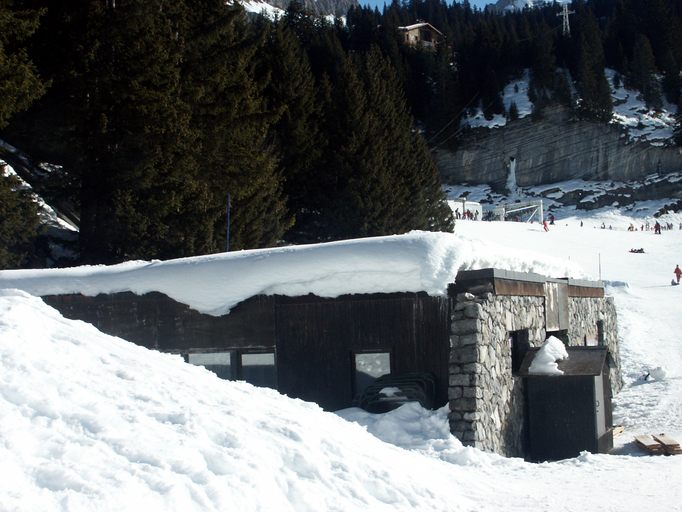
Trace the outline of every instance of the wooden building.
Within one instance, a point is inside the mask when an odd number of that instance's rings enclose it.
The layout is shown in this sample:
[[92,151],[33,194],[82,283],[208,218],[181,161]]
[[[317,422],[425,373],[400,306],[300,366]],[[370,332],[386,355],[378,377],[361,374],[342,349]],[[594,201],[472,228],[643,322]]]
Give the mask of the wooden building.
[[289,396],[315,402],[327,410],[335,410],[352,406],[364,387],[381,375],[420,372],[432,374],[436,382],[435,403],[441,406],[447,402],[449,334],[449,302],[447,297],[431,297],[424,293],[348,295],[331,299],[310,295],[299,297],[257,296],[240,303],[227,315],[216,317],[199,313],[159,293],[150,293],[140,296],[126,292],[88,297],[74,294],[44,297],[45,301],[59,310],[67,317],[80,319],[93,324],[105,332],[156,350],[182,354],[189,363],[204,365],[223,378],[245,380],[257,385],[272,387]]
[[59,310],[65,317],[83,320],[108,333],[153,349],[180,354],[190,363],[203,365],[225,379],[240,379],[279,390],[288,396],[315,402],[329,411],[357,405],[359,399],[381,376],[421,375],[428,384],[432,407],[450,404],[450,431],[465,444],[509,456],[528,455],[522,440],[528,433],[524,377],[518,372],[526,352],[541,345],[548,336],[555,335],[568,346],[598,345],[610,363],[606,371],[614,393],[620,384],[615,308],[612,299],[604,296],[603,284],[569,279],[551,279],[534,274],[487,269],[474,271],[460,271],[447,296],[430,296],[424,292],[356,294],[327,299],[312,294],[295,297],[258,295],[244,300],[223,317],[202,314],[158,292],[137,295],[127,292],[88,297],[78,294],[43,296],[45,301]]
[[403,43],[410,46],[422,48],[429,50],[435,50],[437,46],[444,41],[445,37],[440,31],[427,22],[420,22],[407,26],[401,26],[397,28],[401,34]]

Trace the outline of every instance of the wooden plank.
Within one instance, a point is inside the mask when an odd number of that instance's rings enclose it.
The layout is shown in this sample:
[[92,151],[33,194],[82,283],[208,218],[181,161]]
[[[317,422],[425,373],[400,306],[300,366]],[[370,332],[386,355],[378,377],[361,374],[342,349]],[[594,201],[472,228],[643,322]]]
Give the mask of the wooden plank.
[[665,449],[664,445],[655,440],[652,436],[647,434],[639,435],[634,437],[636,444],[642,448],[650,453],[657,454],[661,454],[665,453]]
[[665,434],[660,434],[652,436],[656,441],[662,444],[666,453],[671,454],[682,454],[682,450],[679,443],[671,437]]

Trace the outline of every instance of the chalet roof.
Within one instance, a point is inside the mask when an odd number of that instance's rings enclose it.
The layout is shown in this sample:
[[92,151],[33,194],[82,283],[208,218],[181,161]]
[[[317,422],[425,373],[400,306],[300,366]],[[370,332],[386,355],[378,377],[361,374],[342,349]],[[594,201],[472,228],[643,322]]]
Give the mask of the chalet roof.
[[406,26],[400,26],[399,25],[398,30],[405,31],[409,31],[420,28],[427,27],[439,34],[439,35],[443,36],[445,35],[429,23],[425,22],[420,22],[418,23]]

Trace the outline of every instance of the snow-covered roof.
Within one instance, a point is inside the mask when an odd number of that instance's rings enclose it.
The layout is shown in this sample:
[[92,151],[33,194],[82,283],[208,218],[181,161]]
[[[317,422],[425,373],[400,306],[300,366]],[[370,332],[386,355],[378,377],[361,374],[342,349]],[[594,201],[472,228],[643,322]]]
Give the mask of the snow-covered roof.
[[438,33],[439,35],[444,36],[442,35],[444,34],[434,27],[429,23],[425,22],[420,22],[418,23],[406,26],[400,26],[399,25],[398,30],[405,31],[409,31],[421,28],[427,27]]
[[223,315],[241,301],[256,295],[276,295],[299,296],[311,293],[323,297],[362,293],[426,292],[432,295],[446,295],[448,284],[454,282],[458,271],[492,267],[525,272],[529,271],[553,277],[583,277],[582,269],[570,262],[549,257],[538,257],[530,252],[510,250],[494,244],[451,233],[412,232],[407,234],[341,241],[337,242],[234,252],[165,261],[133,261],[111,266],[86,266],[58,269],[0,271],[0,288],[17,288],[38,296],[77,293],[93,296],[103,293],[132,292],[140,295],[154,291],[160,292],[200,312],[213,315]]

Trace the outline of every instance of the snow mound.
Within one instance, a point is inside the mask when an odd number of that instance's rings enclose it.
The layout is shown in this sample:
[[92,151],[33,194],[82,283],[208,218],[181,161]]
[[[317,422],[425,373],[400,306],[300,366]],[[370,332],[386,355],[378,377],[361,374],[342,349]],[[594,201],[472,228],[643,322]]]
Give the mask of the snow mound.
[[540,349],[536,353],[528,369],[528,374],[557,375],[562,375],[564,372],[558,369],[557,361],[565,360],[569,357],[563,342],[554,336],[550,336],[545,341]]
[[463,496],[439,462],[383,443],[361,428],[311,404],[241,382],[224,381],[200,367],[185,364],[179,356],[157,353],[104,334],[84,322],[67,320],[36,298],[19,291],[0,290],[0,458],[2,465],[0,484],[0,509],[34,511],[144,510],[163,511],[275,510],[279,511],[360,510],[474,510],[476,503]]

